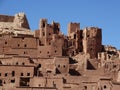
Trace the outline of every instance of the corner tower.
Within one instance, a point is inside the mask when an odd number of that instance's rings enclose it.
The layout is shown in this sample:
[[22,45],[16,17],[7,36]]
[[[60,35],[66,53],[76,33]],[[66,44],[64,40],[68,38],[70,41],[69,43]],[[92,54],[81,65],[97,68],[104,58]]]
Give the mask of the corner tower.
[[97,58],[98,51],[99,52],[101,52],[102,46],[102,32],[100,28],[94,27],[89,27],[88,29],[88,27],[84,29],[83,32],[83,49],[84,53],[89,53],[90,54],[90,58]]

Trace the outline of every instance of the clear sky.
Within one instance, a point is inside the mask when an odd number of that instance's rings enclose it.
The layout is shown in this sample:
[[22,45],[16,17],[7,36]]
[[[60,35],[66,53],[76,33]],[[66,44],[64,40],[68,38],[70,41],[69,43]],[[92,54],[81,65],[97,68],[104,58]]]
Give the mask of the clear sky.
[[39,22],[40,18],[46,18],[48,19],[48,23],[51,23],[53,20],[60,23],[61,25],[61,29],[64,34],[67,34],[67,26],[69,22],[80,22],[81,29],[82,29],[88,26],[94,26],[102,28],[103,38],[103,39],[102,43],[105,45],[111,45],[117,47],[119,50],[120,48],[120,26],[120,0],[0,0],[0,14],[14,15],[15,14],[19,12],[24,12],[27,16],[30,26],[32,30],[38,29],[39,25]]

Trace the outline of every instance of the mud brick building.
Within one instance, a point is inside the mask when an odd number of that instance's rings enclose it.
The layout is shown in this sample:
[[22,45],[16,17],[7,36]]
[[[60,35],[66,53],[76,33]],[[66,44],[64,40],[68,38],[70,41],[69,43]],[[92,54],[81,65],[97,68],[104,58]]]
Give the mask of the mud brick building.
[[83,29],[80,28],[80,23],[76,23],[72,22],[68,24],[68,34],[66,35],[61,32],[60,25],[59,23],[53,21],[50,25],[46,19],[41,19],[40,21],[39,28],[33,31],[30,28],[25,13],[19,13],[14,16],[0,15],[0,90],[119,90],[120,88],[120,51],[115,48],[116,47],[102,45],[102,29],[97,27],[87,27]]

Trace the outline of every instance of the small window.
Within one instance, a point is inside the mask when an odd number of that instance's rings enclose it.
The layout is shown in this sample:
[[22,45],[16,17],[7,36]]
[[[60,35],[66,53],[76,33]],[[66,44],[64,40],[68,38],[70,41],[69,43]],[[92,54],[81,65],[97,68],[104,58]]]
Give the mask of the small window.
[[40,52],[41,54],[41,51]]
[[30,76],[30,73],[27,73],[27,76]]
[[84,86],[84,89],[87,90],[87,86]]
[[22,64],[23,65],[25,65],[24,61]]
[[65,65],[62,66],[65,68]]
[[57,52],[55,49],[55,54]]
[[44,29],[45,25],[45,22],[43,22],[42,26]]
[[92,49],[94,48],[90,48],[90,51],[94,50]]
[[21,73],[21,76],[23,76],[23,73]]
[[5,77],[7,77],[7,75],[9,74],[5,73]]
[[76,39],[76,34],[74,34],[74,39]]
[[1,72],[0,75],[1,77]]
[[107,88],[105,84],[104,87],[105,90]]
[[0,78],[0,86],[4,86],[2,84],[2,80]]
[[7,42],[4,43],[7,44]]
[[26,54],[25,50],[24,53],[25,54]]
[[60,67],[60,65],[57,66]]
[[46,53],[49,54],[49,51]]
[[20,47],[20,44],[18,44],[18,47]]
[[25,47],[27,47],[26,43],[24,46]]
[[12,77],[16,76],[15,75],[15,71],[12,71]]
[[51,33],[48,34],[51,35]]
[[15,83],[15,80],[11,80],[11,83]]
[[18,62],[16,62],[16,65],[18,65]]
[[22,37],[22,40],[24,40],[24,37]]

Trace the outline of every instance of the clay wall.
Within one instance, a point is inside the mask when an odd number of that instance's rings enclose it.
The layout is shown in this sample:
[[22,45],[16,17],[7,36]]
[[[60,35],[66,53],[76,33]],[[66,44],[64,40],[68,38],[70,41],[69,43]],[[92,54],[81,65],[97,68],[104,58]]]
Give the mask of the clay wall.
[[69,58],[60,57],[56,57],[55,59],[56,73],[57,74],[63,74],[67,75],[69,71]]
[[20,79],[19,81],[20,76],[22,79],[23,77],[28,78],[33,77],[34,73],[34,67],[33,66],[29,66],[17,65],[0,65],[0,80],[1,80],[0,84],[3,85],[13,84],[15,86],[19,86]]
[[63,90],[63,82],[62,78],[47,78],[47,82],[46,85],[47,87],[51,87],[58,88],[58,90]]
[[99,28],[91,27],[89,28],[85,28],[83,31],[83,38],[84,36],[83,41],[83,49],[85,53],[89,53],[90,54],[90,58],[95,58],[96,57],[97,59],[97,53],[100,52],[101,52],[102,46],[102,38],[101,29]]
[[14,16],[2,15],[0,15],[0,22],[13,22],[14,20]]
[[[1,65],[0,68],[1,77],[6,78],[14,76],[15,77],[33,77],[34,71],[34,67],[33,66],[29,66],[17,65]],[[14,75],[12,75],[12,71],[14,71]]]
[[50,46],[39,46],[38,49],[38,57],[45,58],[47,58],[57,56],[62,56],[62,48],[61,47],[57,47],[49,45]]
[[80,23],[69,23],[68,26],[68,36],[70,36],[70,34],[77,31],[78,30],[80,30]]
[[27,65],[32,65],[30,62],[29,57],[19,56],[9,57],[11,56],[2,56],[4,57],[0,57],[0,61],[2,65],[24,65],[22,66]]
[[39,58],[37,62],[35,62],[41,66],[38,68],[38,75],[39,77],[41,72],[44,76],[51,74],[49,75],[54,75],[55,73],[55,59],[53,58]]

